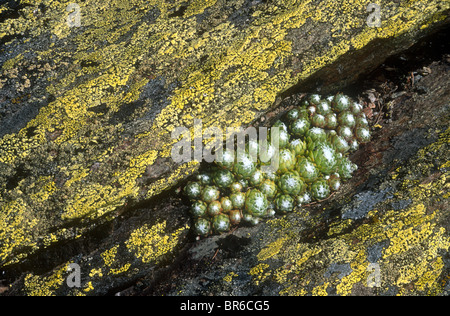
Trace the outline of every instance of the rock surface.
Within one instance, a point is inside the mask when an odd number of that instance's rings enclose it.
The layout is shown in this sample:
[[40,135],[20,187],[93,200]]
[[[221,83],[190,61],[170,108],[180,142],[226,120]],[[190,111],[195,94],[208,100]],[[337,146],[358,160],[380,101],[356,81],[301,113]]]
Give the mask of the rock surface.
[[329,200],[297,210],[294,214],[280,217],[252,228],[239,229],[232,233],[201,240],[189,249],[186,260],[165,281],[150,285],[143,293],[132,287],[123,294],[216,295],[450,295],[450,289],[450,206],[449,164],[450,130],[448,124],[450,116],[450,62],[438,61],[427,67],[433,74],[415,83],[428,90],[427,94],[419,95],[412,86],[399,97],[389,100],[394,107],[391,122],[385,119],[376,127],[372,141],[353,155],[352,159],[361,165],[357,175]]
[[[178,126],[192,128],[194,118],[201,119],[204,126],[246,126],[280,104],[281,98],[297,91],[320,90],[323,94],[349,85],[361,74],[374,69],[387,57],[403,50],[448,22],[449,3],[445,1],[381,1],[381,27],[366,26],[368,1],[356,1],[343,5],[335,1],[107,1],[84,1],[78,5],[81,26],[74,26],[66,2],[49,1],[10,1],[0,6],[0,278],[2,293],[28,295],[109,294],[143,280],[143,290],[149,292],[148,285],[164,278],[167,271],[186,256],[196,252],[199,261],[219,237],[203,241],[188,253],[189,227],[185,204],[170,190],[200,167],[196,161],[177,165],[170,157],[173,142],[171,131]],[[376,146],[363,149],[357,158],[364,163],[359,185],[368,180],[371,186],[359,192],[343,212],[346,218],[322,221],[323,216],[312,210],[250,229],[236,231],[240,245],[254,254],[249,262],[235,270],[209,270],[217,277],[198,293],[225,291],[236,282],[247,282],[241,293],[299,294],[333,292],[348,295],[366,277],[368,263],[379,263],[381,270],[404,259],[403,269],[381,281],[393,286],[392,280],[397,280],[398,291],[405,291],[412,282],[419,282],[418,291],[441,293],[446,284],[436,287],[448,267],[443,251],[448,250],[448,226],[441,196],[446,174],[423,162],[438,161],[446,168],[446,133],[430,132],[424,125],[427,120],[436,128],[447,125],[442,114],[448,85],[442,85],[409,106],[430,111],[411,120],[420,125],[404,136],[393,128],[393,149],[403,153],[403,142],[411,137],[421,137],[424,145],[433,146],[431,161],[413,145],[403,160],[415,168],[395,170],[395,174],[372,172],[377,154],[386,158],[385,165],[402,166],[394,163],[399,153],[382,154],[390,143],[388,138]],[[78,262],[82,270],[82,287],[67,288],[67,265]],[[370,206],[360,206],[368,198],[375,200]],[[248,241],[247,230],[259,236]],[[396,194],[403,196],[391,206]],[[269,287],[259,286],[266,283],[277,284]],[[435,141],[426,140],[429,132]],[[309,272],[315,269],[320,279]],[[413,256],[413,262],[401,256]],[[403,223],[401,228],[390,222]]]

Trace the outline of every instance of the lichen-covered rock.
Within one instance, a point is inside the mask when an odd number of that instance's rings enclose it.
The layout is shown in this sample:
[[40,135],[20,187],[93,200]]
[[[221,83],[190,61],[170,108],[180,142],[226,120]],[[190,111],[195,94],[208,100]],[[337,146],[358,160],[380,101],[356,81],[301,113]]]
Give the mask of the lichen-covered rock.
[[[449,206],[450,188],[449,182],[450,170],[449,152],[450,146],[450,129],[448,124],[450,75],[448,61],[440,58],[428,66],[434,74],[422,78],[419,83],[431,92],[422,94],[408,88],[403,95],[392,99],[396,106],[391,121],[383,118],[374,129],[372,140],[351,156],[359,165],[358,172],[340,188],[339,192],[326,201],[298,210],[293,210],[289,195],[279,196],[276,203],[285,205],[285,215],[276,217],[257,226],[240,228],[229,234],[213,236],[199,241],[189,252],[189,264],[183,265],[174,274],[179,280],[169,293],[176,295],[295,295],[334,296],[361,295],[396,296],[439,295],[446,296],[450,295],[450,210]],[[400,56],[401,61],[409,56],[416,60],[416,50]],[[199,262],[209,262],[199,272]],[[150,290],[148,294],[162,294],[157,290]]]
[[[194,119],[201,119],[206,126],[224,126],[247,125],[275,105],[276,97],[299,84],[311,92],[311,86],[322,82],[327,93],[354,81],[359,74],[383,62],[388,56],[409,46],[441,25],[449,6],[446,1],[381,1],[382,27],[367,26],[367,0],[346,4],[335,1],[189,1],[91,0],[75,2],[80,8],[59,0],[3,1],[0,8],[0,270],[29,272],[24,293],[37,293],[33,290],[48,284],[48,293],[70,293],[61,280],[62,263],[90,257],[91,252],[110,250],[127,240],[135,226],[125,225],[130,230],[114,239],[104,239],[102,232],[119,225],[141,201],[160,201],[159,195],[193,174],[199,167],[197,161],[178,163],[169,158],[174,141],[170,134],[179,126],[192,127]],[[130,280],[116,273],[130,267],[128,278],[139,277],[147,268],[127,257],[122,265],[116,260],[113,267],[102,267],[102,258],[94,255],[96,261],[91,266],[96,279],[75,294],[105,293],[108,284],[128,284]],[[170,213],[159,214],[161,223],[167,222],[167,230],[153,228],[155,221],[140,221],[140,225],[160,234],[161,241],[188,223],[172,226]],[[72,19],[78,9],[81,23],[75,26]],[[126,252],[127,247],[120,245],[118,253]],[[48,267],[46,272],[29,266]],[[99,246],[98,238],[108,244]],[[141,231],[133,237],[145,236]],[[138,261],[147,257],[131,257]]]

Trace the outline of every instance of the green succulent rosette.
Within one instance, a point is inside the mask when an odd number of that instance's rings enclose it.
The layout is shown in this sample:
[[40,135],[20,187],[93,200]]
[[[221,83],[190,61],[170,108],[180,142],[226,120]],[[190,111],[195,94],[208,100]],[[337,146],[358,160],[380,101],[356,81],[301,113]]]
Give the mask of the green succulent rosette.
[[306,132],[307,139],[311,144],[315,144],[321,142],[325,142],[327,138],[327,135],[324,129],[322,128],[316,127],[312,127],[314,128],[309,129],[307,133]]
[[211,230],[211,222],[208,220],[204,218],[200,218],[195,221],[194,228],[195,233],[200,236],[205,236],[209,234]]
[[325,199],[330,196],[331,191],[330,187],[327,181],[325,180],[318,180],[311,184],[311,192],[312,196],[314,199],[319,201]]
[[212,221],[212,225],[215,232],[220,233],[227,232],[230,228],[230,219],[227,215],[223,214],[219,214],[215,216],[214,217]]
[[223,213],[229,213],[233,208],[233,204],[230,198],[226,196],[223,196],[220,201]]
[[308,131],[311,125],[311,123],[309,119],[304,117],[300,117],[294,121],[290,124],[289,129],[291,133],[294,137],[300,137],[306,134]]
[[184,192],[187,197],[191,200],[193,200],[199,198],[201,194],[202,189],[202,185],[200,183],[196,182],[189,182],[184,188]]
[[236,159],[234,151],[228,150],[230,149],[226,149],[224,150],[223,150],[221,155],[219,155],[218,160],[217,158],[216,164],[220,167],[230,170],[232,170],[233,167]]
[[196,218],[205,216],[207,211],[208,206],[207,203],[204,202],[200,200],[197,200],[192,203],[190,211],[191,211],[191,215]]
[[293,195],[299,195],[304,189],[304,183],[298,174],[293,172],[288,172],[283,174],[282,174],[279,180],[279,185],[280,191],[284,193],[284,194]]
[[213,217],[220,214],[222,211],[222,206],[220,202],[218,201],[213,201],[208,205],[207,212],[209,216]]
[[361,126],[357,126],[355,130],[355,134],[356,138],[360,143],[364,143],[369,141],[370,139],[370,133],[369,129]]
[[340,177],[338,173],[334,173],[327,180],[331,190],[334,191],[338,191],[341,185],[341,181]]
[[233,182],[230,186],[229,188],[231,192],[231,193],[235,193],[240,192],[243,190],[243,184],[240,182]]
[[232,202],[234,210],[235,209],[243,209],[243,208],[245,204],[245,194],[241,192],[235,192],[237,193],[233,193],[230,195],[230,199]]
[[315,163],[318,169],[321,173],[326,175],[331,173],[335,171],[337,164],[338,160],[336,152],[332,146],[328,144],[324,143],[319,143],[312,152],[312,156]]
[[295,201],[293,197],[289,195],[285,194],[280,194],[282,195],[278,195],[275,201],[277,212],[282,214],[292,212],[294,208],[295,204]]
[[315,113],[311,118],[311,122],[314,127],[323,128],[327,127],[326,126],[326,118],[324,115],[317,113]]
[[290,143],[289,145],[289,149],[293,152],[295,156],[302,156],[305,152],[307,148],[306,149],[306,144],[303,140],[299,139],[293,139]]
[[336,134],[333,134],[329,136],[329,141],[331,146],[339,153],[340,153],[344,154],[350,150],[350,147],[347,141],[342,137]]
[[350,111],[347,110],[340,113],[339,114],[337,118],[338,120],[339,125],[344,125],[350,127],[348,128],[352,128],[354,127],[356,123],[354,114]]
[[338,94],[333,98],[332,103],[333,109],[338,112],[341,112],[346,110],[350,108],[350,106],[351,100],[346,96],[342,94]]
[[329,130],[335,130],[339,124],[337,117],[335,113],[331,112],[332,113],[328,113],[325,117],[325,124],[326,122],[325,128]]
[[316,113],[317,113],[324,116],[332,112],[331,105],[329,101],[325,99],[323,99],[317,104],[316,109]]
[[233,225],[237,225],[241,222],[242,218],[242,212],[239,210],[231,210],[229,213],[229,219],[231,224]]
[[340,160],[338,163],[338,173],[342,179],[349,179],[352,177],[353,171],[354,173],[357,169],[357,168],[356,164],[352,163],[348,158],[344,157],[340,159]]
[[250,156],[249,154],[245,153],[238,153],[237,156],[237,160],[234,165],[233,170],[234,173],[238,178],[249,179],[256,169],[256,164]]
[[279,165],[277,173],[283,174],[294,169],[296,161],[296,159],[295,154],[289,149],[285,148],[280,150],[279,159]]
[[260,191],[256,189],[251,189],[247,192],[245,202],[245,212],[253,216],[254,217],[264,217],[267,213],[268,206],[269,206],[267,198],[265,194],[264,194]]
[[300,117],[300,110],[299,108],[295,108],[288,111],[285,116],[285,120],[288,122],[292,122],[296,120]]
[[277,192],[277,187],[274,181],[273,181],[269,179],[265,179],[259,186],[259,190],[264,194],[266,195],[269,200],[274,198]]
[[220,192],[218,188],[214,186],[208,186],[210,185],[203,187],[201,194],[201,198],[204,202],[209,203],[218,199],[220,195]]
[[264,179],[264,174],[260,171],[262,170],[256,169],[254,173],[250,176],[249,183],[252,187],[257,187]]
[[234,176],[232,172],[228,170],[222,169],[220,169],[215,172],[214,173],[213,177],[213,181],[216,186],[220,188],[226,188],[230,186],[234,181]]
[[309,159],[305,157],[300,157],[302,158],[299,158],[295,168],[296,170],[299,174],[302,179],[306,182],[312,182],[316,180],[319,176],[320,174],[319,170],[313,162]]

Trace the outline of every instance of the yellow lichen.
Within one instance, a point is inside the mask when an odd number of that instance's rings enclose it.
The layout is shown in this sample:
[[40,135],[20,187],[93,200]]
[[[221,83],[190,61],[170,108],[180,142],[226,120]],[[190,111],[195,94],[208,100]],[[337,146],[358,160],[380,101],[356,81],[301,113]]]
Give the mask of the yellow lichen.
[[111,275],[115,275],[128,271],[131,265],[130,263],[126,263],[120,267],[116,268],[115,265],[117,265],[117,260],[116,258],[118,250],[120,246],[121,245],[116,245],[111,248],[101,253],[100,255],[104,262],[105,266],[109,268],[109,270],[108,274]]
[[115,261],[115,259],[119,245],[116,245],[100,254],[106,266],[108,267],[112,266]]
[[354,285],[358,283],[367,279],[367,269],[368,263],[366,259],[366,254],[364,249],[361,249],[354,259],[351,262],[350,266],[352,270],[351,273],[346,276],[342,277],[342,278],[336,287],[336,293],[345,296],[351,294]]
[[218,0],[193,0],[192,2],[191,0],[189,6],[184,14],[184,17],[187,18],[193,15],[199,14],[201,13],[207,8],[214,5],[217,1]]
[[92,281],[89,281],[86,286],[83,290],[85,292],[89,292],[93,290],[94,290],[94,288],[92,284]]
[[30,234],[37,225],[38,221],[33,215],[30,209],[24,201],[20,199],[17,199],[2,206],[0,210],[0,240],[2,241],[0,245],[0,261],[5,265],[17,262],[21,259],[23,255],[11,257],[11,254],[21,247],[25,245],[35,248],[35,244],[32,233]]
[[32,296],[55,296],[54,291],[58,289],[65,281],[64,275],[67,271],[68,263],[59,269],[54,271],[51,275],[44,277],[39,276],[31,274],[27,274],[24,280],[24,291],[27,295]]
[[227,282],[228,283],[232,282],[233,278],[233,277],[237,277],[239,275],[234,272],[231,272],[227,274],[223,279],[223,281]]
[[109,273],[107,274],[116,275],[117,275],[128,271],[131,265],[130,263],[126,263],[128,264],[124,264],[122,267],[118,268],[111,268]]
[[17,62],[21,61],[24,57],[22,54],[18,54],[17,56],[6,61],[2,66],[2,70],[5,71],[12,69]]
[[171,234],[166,235],[166,221],[153,225],[155,226],[150,227],[146,225],[137,229],[132,232],[129,239],[125,243],[129,251],[133,253],[136,257],[141,259],[145,263],[154,262],[152,263],[157,263],[164,258],[166,254],[170,254],[173,249],[177,246],[179,235],[188,227],[181,228]]
[[258,285],[266,279],[270,274],[264,273],[267,268],[269,268],[269,265],[266,263],[260,263],[250,269],[249,273],[252,277],[252,279],[256,286],[257,285]]
[[89,277],[92,278],[96,276],[101,277],[103,276],[102,270],[101,268],[95,269],[95,268],[91,270],[89,274]]
[[31,196],[32,199],[39,203],[41,203],[45,201],[56,191],[56,187],[55,183],[51,177],[41,177],[36,184],[39,189],[40,187],[39,191],[32,195]]
[[333,223],[329,230],[327,234],[330,236],[335,235],[340,233],[344,230],[352,225],[353,221],[350,219],[345,219],[347,220],[342,220],[336,223]]
[[274,256],[279,253],[279,252],[282,248],[287,238],[285,237],[277,240],[269,244],[264,248],[260,251],[257,257],[259,261],[264,261]]
[[322,252],[322,249],[315,247],[311,248],[305,244],[298,244],[292,247],[288,247],[287,256],[287,261],[289,264],[277,269],[274,273],[274,279],[281,284],[286,284],[288,280],[288,275],[296,274],[302,269],[304,264],[311,258]]
[[324,283],[315,287],[314,288],[312,291],[312,295],[315,296],[327,296],[328,294],[326,290],[330,284],[329,282],[324,282]]

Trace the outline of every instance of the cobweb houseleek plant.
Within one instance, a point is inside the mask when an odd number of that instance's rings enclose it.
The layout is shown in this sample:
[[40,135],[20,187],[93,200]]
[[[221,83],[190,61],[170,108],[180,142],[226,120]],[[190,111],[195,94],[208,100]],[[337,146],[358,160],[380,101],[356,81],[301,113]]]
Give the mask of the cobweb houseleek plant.
[[[351,178],[357,166],[348,159],[349,152],[359,149],[359,144],[370,141],[370,132],[367,120],[360,104],[341,94],[327,97],[311,94],[303,99],[297,106],[285,113],[281,120],[276,121],[273,125],[279,128],[278,151],[279,165],[275,172],[263,171],[261,166],[276,152],[269,142],[264,161],[250,159],[249,153],[240,153],[224,150],[221,161],[212,163],[209,170],[198,175],[196,181],[189,182],[184,189],[184,193],[192,203],[190,212],[194,222],[195,233],[202,236],[229,231],[231,227],[244,223],[254,225],[266,218],[279,214],[285,214],[293,211],[295,207],[300,208],[304,204],[325,199],[334,191],[338,190],[342,182]],[[254,149],[258,150],[258,142],[245,145]]]

